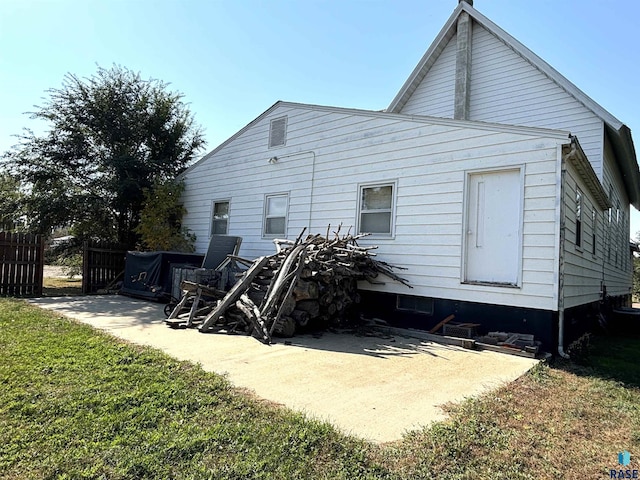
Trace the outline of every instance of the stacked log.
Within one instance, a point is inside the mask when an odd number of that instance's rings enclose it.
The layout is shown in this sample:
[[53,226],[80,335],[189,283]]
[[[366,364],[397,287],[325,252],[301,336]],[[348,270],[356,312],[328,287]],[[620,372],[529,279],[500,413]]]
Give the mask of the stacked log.
[[358,240],[365,235],[340,235],[338,230],[333,239],[319,235],[307,236],[303,241],[302,234],[295,241],[276,240],[277,253],[251,262],[250,267],[235,285],[203,321],[199,331],[206,332],[222,329],[251,334],[269,344],[274,334],[290,338],[295,332],[311,328],[319,329],[335,326],[343,326],[351,319],[349,314],[360,299],[357,289],[358,281],[364,280],[374,283],[383,283],[378,280],[380,274],[410,287],[406,280],[396,275],[393,270],[399,268],[375,259],[373,251],[378,247],[358,245]]

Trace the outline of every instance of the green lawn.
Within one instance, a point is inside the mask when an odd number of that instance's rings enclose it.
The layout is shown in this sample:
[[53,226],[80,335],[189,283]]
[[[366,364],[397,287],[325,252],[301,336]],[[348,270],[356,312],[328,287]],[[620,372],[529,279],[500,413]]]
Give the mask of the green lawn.
[[449,407],[450,419],[409,435],[394,444],[376,445],[343,435],[328,424],[312,420],[234,389],[225,379],[151,349],[127,344],[85,326],[17,300],[0,300],[0,479],[123,479],[140,478],[169,479],[411,478],[484,479],[609,478],[609,468],[617,468],[617,452],[627,449],[632,455],[632,464],[625,468],[637,468],[640,455],[640,369],[636,360],[640,339],[599,339],[587,367],[566,363],[540,367],[513,383],[480,398]]

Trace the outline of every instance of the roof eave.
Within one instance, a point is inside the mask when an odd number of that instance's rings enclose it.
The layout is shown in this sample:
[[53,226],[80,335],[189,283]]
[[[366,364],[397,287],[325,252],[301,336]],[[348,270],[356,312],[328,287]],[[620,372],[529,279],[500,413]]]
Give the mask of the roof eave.
[[577,137],[571,136],[571,143],[563,145],[563,153],[566,160],[571,161],[578,174],[593,196],[598,205],[601,210],[605,210],[611,207],[610,200],[578,140]]
[[621,122],[540,57],[500,27],[463,0],[458,5],[440,32],[388,108],[387,111],[396,113],[400,111],[418,84],[424,77],[446,45],[456,28],[456,20],[462,11],[466,12],[477,22],[490,31],[516,52],[595,114],[603,121],[613,145],[631,204],[640,211],[640,173],[637,162],[636,154],[630,130]]
[[233,135],[224,141],[215,148],[207,153],[201,158],[176,177],[177,180],[181,180],[192,170],[201,163],[205,161],[231,142],[254,125],[280,105],[286,102],[279,100],[253,120]]
[[640,210],[640,170],[638,166],[635,149],[630,129],[624,123],[619,129],[615,129],[612,125],[605,123],[606,131],[612,144],[625,188],[629,197],[629,202],[638,210]]

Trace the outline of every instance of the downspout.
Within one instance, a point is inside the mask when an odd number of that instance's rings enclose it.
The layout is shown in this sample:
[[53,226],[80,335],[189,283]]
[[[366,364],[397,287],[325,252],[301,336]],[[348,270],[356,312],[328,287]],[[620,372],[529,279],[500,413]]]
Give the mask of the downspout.
[[559,281],[558,310],[558,346],[557,350],[559,355],[565,359],[571,358],[564,350],[564,328],[565,322],[564,313],[564,294],[565,244],[565,192],[566,160],[574,156],[577,150],[573,135],[571,137],[571,151],[566,155],[562,156],[561,163],[560,200],[560,209],[559,262]]

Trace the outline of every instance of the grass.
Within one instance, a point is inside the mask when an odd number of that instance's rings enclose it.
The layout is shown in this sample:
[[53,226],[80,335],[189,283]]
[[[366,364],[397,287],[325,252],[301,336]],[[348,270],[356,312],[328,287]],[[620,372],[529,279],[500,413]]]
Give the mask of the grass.
[[43,282],[43,296],[61,296],[78,295],[82,294],[82,279],[72,279],[60,277],[44,277]]
[[124,344],[84,326],[17,301],[1,300],[0,308],[0,477],[21,479],[142,478],[356,478],[364,472],[376,472],[376,467],[366,459],[367,446],[362,442],[342,436],[327,424],[305,420],[302,415],[265,404],[235,390],[222,377],[207,373],[192,364],[176,361],[156,350]]
[[[565,363],[552,368],[545,365],[534,368],[530,373],[513,383],[485,396],[450,407],[451,419],[420,432],[408,435],[394,453],[396,472],[401,472],[405,478],[452,478],[456,479],[487,478],[534,479],[580,478],[609,478],[609,469],[618,468],[617,453],[624,450],[640,454],[640,390],[629,388],[617,381],[602,377],[597,369],[590,367],[580,367],[580,373],[575,372],[575,366]],[[636,460],[627,468],[640,468],[640,464]]]
[[87,327],[16,300],[0,300],[0,479],[128,479],[135,478],[186,479],[393,478],[492,479],[609,478],[608,469],[617,467],[617,452],[625,449],[633,453],[630,468],[639,468],[636,456],[640,456],[640,394],[637,357],[640,338],[598,338],[584,366],[566,362],[536,367],[523,378],[481,397],[447,407],[450,419],[409,434],[399,442],[377,446],[342,434],[327,424],[264,402],[232,387],[223,377],[206,372],[191,363],[179,362],[155,350],[127,344]]

